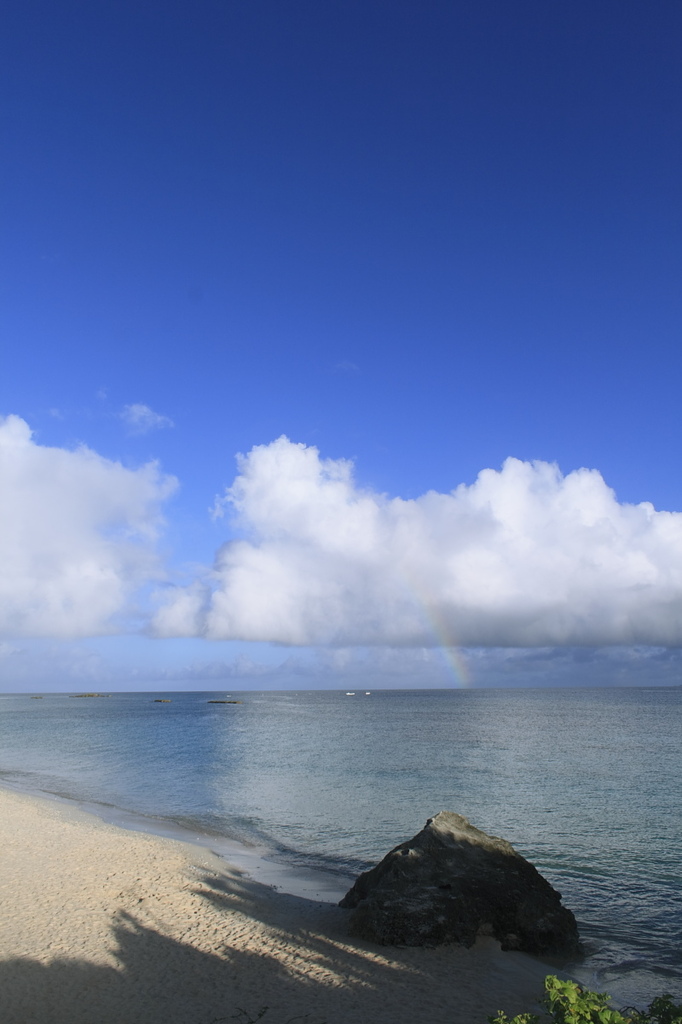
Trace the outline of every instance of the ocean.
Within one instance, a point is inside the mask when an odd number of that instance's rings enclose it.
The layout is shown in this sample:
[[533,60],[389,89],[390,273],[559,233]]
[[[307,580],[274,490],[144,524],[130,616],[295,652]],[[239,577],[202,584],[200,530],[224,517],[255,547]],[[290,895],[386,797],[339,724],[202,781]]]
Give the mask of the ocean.
[[[575,913],[587,954],[582,962],[558,965],[592,988],[611,992],[615,1006],[644,1004],[665,990],[682,1002],[682,688],[372,691],[370,680],[365,691],[117,693],[98,699],[46,694],[39,701],[24,694],[0,696],[0,784],[70,800],[120,825],[198,840],[232,858],[244,843],[260,877],[290,892],[339,899],[358,874],[417,831],[440,809],[464,814],[476,827],[509,840],[563,895],[565,904]],[[215,704],[220,698],[242,703]]]

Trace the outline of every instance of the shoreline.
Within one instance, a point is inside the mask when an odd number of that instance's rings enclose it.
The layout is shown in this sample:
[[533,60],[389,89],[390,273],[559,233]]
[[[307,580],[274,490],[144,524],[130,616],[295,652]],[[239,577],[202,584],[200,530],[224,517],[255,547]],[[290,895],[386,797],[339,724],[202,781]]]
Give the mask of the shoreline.
[[267,1006],[262,1024],[280,1024],[306,1014],[306,1024],[420,1024],[485,1024],[488,1015],[502,1008],[511,1014],[532,1009],[542,994],[542,981],[552,968],[522,953],[502,953],[494,939],[481,940],[474,948],[442,947],[435,949],[381,947],[347,937],[347,912],[328,902],[280,893],[202,846],[118,827],[64,802],[2,788],[0,794],[2,873],[0,884],[0,975],[6,1024],[212,1024],[236,1017],[245,1023]]
[[265,846],[249,845],[236,839],[191,829],[168,818],[156,818],[108,804],[102,804],[37,789],[33,789],[1,780],[0,791],[14,793],[79,811],[104,823],[123,830],[177,841],[184,844],[205,849],[223,861],[244,872],[256,881],[285,894],[337,904],[355,880],[355,876],[338,874],[317,869],[291,865],[280,859],[275,859],[275,851]]

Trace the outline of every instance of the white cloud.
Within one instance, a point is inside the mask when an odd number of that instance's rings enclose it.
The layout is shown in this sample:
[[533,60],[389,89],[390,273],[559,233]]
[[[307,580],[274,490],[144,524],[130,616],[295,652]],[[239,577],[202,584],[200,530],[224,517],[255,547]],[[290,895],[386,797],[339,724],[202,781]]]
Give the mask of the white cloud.
[[34,444],[28,424],[15,415],[0,420],[0,635],[13,636],[79,637],[113,630],[113,618],[124,613],[133,591],[148,580],[159,580],[162,574],[154,552],[154,542],[160,523],[160,504],[175,488],[175,480],[162,475],[154,462],[132,471],[84,447],[74,451]]
[[239,474],[222,501],[248,539],[231,541],[219,550],[212,575],[203,588],[170,591],[156,617],[156,634],[275,642],[298,645],[523,646],[641,644],[682,645],[682,513],[657,512],[650,504],[621,505],[597,471],[582,469],[563,476],[555,465],[507,460],[500,471],[483,470],[472,486],[461,485],[448,494],[429,492],[414,500],[393,499],[357,487],[350,462],[321,459],[317,450],[282,438],[239,458]]
[[154,412],[149,406],[139,403],[124,406],[120,416],[131,434],[144,434],[156,429],[161,429],[173,427],[175,423],[168,417]]

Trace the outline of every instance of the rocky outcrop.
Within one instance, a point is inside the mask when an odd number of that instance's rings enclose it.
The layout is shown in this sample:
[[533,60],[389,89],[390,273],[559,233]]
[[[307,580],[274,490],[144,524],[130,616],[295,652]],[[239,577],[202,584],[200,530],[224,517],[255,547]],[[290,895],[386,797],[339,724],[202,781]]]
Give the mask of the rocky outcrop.
[[479,934],[493,935],[505,949],[540,954],[575,956],[581,952],[576,922],[572,912],[561,905],[561,895],[506,841],[480,831],[458,814],[443,811],[428,820],[425,827],[411,840],[399,845],[371,870],[361,874],[339,906],[354,909],[350,924],[353,934],[387,945],[428,946],[450,943],[472,946]]

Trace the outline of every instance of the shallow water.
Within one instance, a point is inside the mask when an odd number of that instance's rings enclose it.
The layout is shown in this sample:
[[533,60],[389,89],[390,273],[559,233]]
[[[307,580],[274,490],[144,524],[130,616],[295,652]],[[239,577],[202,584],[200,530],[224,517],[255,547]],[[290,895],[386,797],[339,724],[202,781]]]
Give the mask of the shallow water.
[[36,792],[47,792],[95,805],[112,818],[129,811],[129,823],[174,829],[237,840],[268,849],[273,862],[298,871],[321,869],[331,874],[330,892],[422,827],[427,817],[442,809],[458,811],[478,827],[508,839],[564,894],[564,902],[575,912],[589,956],[570,970],[592,986],[613,992],[615,1004],[644,1003],[664,990],[682,1000],[682,871],[679,852],[682,835],[682,688],[644,689],[359,691],[353,696],[331,691],[232,694],[241,704],[208,704],[214,693],[116,694],[100,699],[47,695],[35,701],[25,695],[0,697],[0,781]]

